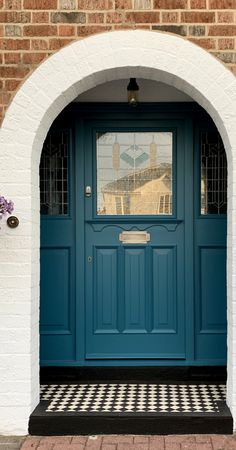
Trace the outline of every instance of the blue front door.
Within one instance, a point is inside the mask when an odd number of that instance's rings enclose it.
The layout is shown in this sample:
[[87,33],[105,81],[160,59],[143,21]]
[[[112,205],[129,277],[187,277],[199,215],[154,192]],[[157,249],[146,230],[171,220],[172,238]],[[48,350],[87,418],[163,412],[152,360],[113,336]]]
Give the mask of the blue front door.
[[[226,359],[226,160],[221,140],[212,123],[200,120],[196,123],[193,118],[183,115],[164,113],[165,118],[144,111],[141,118],[132,111],[132,117],[107,114],[99,120],[78,116],[68,121],[64,119],[56,125],[47,138],[41,162],[41,207],[42,213],[41,246],[41,365],[185,365],[224,364]],[[65,128],[63,143],[57,142],[62,133],[61,122]]]
[[170,123],[143,120],[140,124],[123,122],[106,122],[105,126],[95,122],[88,124],[86,131],[86,186],[91,187],[91,196],[85,197],[86,273],[86,350],[85,359],[90,360],[141,360],[171,359],[182,360],[186,359],[185,336],[185,289],[184,284],[185,272],[184,237],[185,220],[184,213],[184,142],[182,125],[176,121]]

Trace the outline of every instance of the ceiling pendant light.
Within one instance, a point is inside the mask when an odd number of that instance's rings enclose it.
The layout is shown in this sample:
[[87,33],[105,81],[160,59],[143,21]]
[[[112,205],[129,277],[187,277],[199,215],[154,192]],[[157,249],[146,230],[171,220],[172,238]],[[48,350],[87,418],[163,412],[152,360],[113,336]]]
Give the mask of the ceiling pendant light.
[[127,87],[128,97],[128,102],[130,106],[136,107],[138,103],[138,95],[139,87],[136,81],[136,78],[130,78],[130,79],[129,83]]

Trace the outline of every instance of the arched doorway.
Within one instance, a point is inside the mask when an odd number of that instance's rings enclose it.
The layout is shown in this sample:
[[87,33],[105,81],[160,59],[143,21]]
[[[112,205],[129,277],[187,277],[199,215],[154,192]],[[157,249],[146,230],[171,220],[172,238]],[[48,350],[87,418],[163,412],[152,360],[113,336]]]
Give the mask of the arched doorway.
[[[2,126],[0,135],[3,159],[1,181],[1,186],[12,186],[11,195],[15,200],[16,206],[23,225],[14,233],[14,239],[23,241],[30,256],[30,263],[21,264],[21,275],[14,271],[14,296],[16,303],[23,293],[28,308],[24,337],[22,340],[21,365],[13,354],[6,353],[7,381],[14,380],[16,369],[26,384],[20,408],[14,402],[14,397],[2,420],[2,432],[26,432],[29,414],[37,403],[39,386],[38,379],[38,327],[39,233],[38,168],[42,145],[51,124],[64,107],[80,93],[105,81],[133,76],[163,81],[178,88],[193,97],[212,117],[223,139],[228,161],[228,212],[227,277],[228,343],[228,383],[227,399],[233,415],[235,411],[235,401],[234,352],[233,348],[234,334],[234,289],[235,258],[233,248],[235,233],[233,221],[233,213],[235,209],[235,199],[234,192],[236,184],[233,175],[235,160],[234,154],[235,142],[234,124],[236,115],[234,102],[235,94],[235,78],[224,66],[204,51],[190,43],[172,35],[139,31],[126,31],[105,34],[91,37],[65,48],[50,58],[36,70],[19,90],[9,108]],[[12,248],[12,235],[5,237],[4,249]],[[8,260],[15,268],[14,255],[9,253]],[[7,326],[6,332],[12,342],[12,333]],[[11,407],[14,407],[15,420],[13,425]],[[24,155],[20,166],[18,156]],[[18,335],[16,329],[13,334],[16,340]],[[19,196],[19,185],[23,185],[21,189]]]
[[208,115],[196,103],[142,103],[134,109],[126,104],[73,104],[67,107],[54,123],[44,144],[40,168],[41,202],[41,366],[190,366],[227,365],[226,335],[226,222],[227,200],[227,163],[224,148],[219,133]]

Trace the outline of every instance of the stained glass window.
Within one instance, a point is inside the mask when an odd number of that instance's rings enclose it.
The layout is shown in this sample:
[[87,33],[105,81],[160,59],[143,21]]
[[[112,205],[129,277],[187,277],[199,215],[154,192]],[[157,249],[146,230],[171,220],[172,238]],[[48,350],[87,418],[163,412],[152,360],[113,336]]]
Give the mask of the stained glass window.
[[224,147],[219,133],[215,132],[202,132],[201,135],[201,215],[212,214],[226,214],[227,210],[227,162]]
[[40,166],[40,196],[41,214],[54,216],[57,215],[68,215],[68,166],[69,144],[69,131],[50,131],[45,141],[42,152]]
[[172,215],[172,196],[173,172],[172,168],[173,150],[173,137],[171,132],[119,132],[115,133],[97,133],[97,215]]

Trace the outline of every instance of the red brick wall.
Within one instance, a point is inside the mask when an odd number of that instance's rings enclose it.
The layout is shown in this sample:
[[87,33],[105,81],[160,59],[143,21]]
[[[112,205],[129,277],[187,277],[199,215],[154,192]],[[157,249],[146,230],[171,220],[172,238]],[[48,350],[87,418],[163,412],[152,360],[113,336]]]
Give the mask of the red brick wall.
[[222,61],[236,74],[236,52],[235,48],[236,36],[236,0],[0,0],[0,121],[4,113],[19,85],[32,70],[51,54],[74,40],[99,32],[121,29],[130,29],[139,28],[174,33],[184,37],[207,50]]

